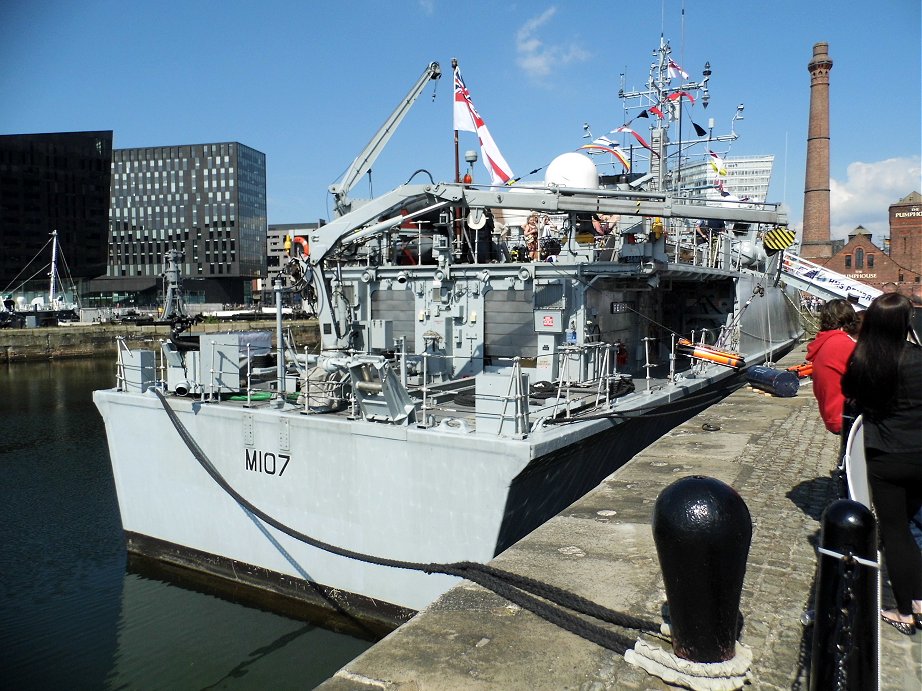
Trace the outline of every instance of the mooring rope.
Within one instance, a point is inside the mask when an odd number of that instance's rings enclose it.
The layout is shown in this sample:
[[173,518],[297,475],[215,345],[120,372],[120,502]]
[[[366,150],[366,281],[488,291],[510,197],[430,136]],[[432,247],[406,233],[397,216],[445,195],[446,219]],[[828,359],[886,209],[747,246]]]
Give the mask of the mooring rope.
[[307,535],[284,524],[267,514],[238,493],[219,472],[180,420],[159,389],[153,388],[175,429],[196,460],[218,485],[242,507],[264,522],[291,537],[310,546],[340,556],[376,565],[461,577],[476,583],[544,619],[601,646],[621,654],[633,646],[634,640],[586,620],[571,612],[583,614],[605,622],[626,628],[655,633],[659,633],[660,625],[654,621],[612,610],[573,593],[547,583],[490,566],[473,562],[439,563],[422,563],[391,559],[362,553],[333,545]]

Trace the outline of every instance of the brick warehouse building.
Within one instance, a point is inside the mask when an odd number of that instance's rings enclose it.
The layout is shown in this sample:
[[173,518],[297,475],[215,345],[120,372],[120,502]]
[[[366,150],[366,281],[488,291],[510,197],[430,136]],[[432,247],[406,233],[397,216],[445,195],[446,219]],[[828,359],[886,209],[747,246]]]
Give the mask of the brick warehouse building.
[[848,277],[880,289],[889,283],[895,284],[899,293],[922,298],[922,196],[917,192],[913,192],[889,207],[890,235],[890,255],[873,243],[870,234],[860,225],[849,237],[848,242],[827,261],[823,262],[825,266]]
[[890,243],[890,256],[894,261],[918,275],[922,270],[922,195],[917,190],[889,207]]

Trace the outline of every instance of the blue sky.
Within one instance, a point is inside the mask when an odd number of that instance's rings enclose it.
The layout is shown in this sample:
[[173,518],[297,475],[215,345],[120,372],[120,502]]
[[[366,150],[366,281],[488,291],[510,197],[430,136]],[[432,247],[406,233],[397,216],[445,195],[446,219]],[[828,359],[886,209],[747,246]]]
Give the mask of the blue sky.
[[[516,175],[523,174],[582,144],[584,122],[598,136],[624,123],[617,93],[622,72],[628,89],[642,86],[661,33],[672,43],[674,59],[696,78],[707,60],[712,64],[711,101],[706,112],[696,104],[693,119],[704,125],[713,116],[717,131],[727,130],[739,102],[746,107],[729,155],[774,154],[777,161],[768,199],[785,203],[795,230],[801,228],[810,81],[806,68],[815,42],[827,42],[834,64],[831,74],[831,188],[833,237],[843,237],[860,223],[879,237],[887,232],[887,206],[922,186],[920,175],[922,24],[919,0],[886,0],[856,3],[783,1],[718,4],[696,0],[622,3],[582,0],[578,2],[511,2],[424,0],[260,1],[4,0],[0,5],[0,134],[112,129],[116,148],[237,141],[266,153],[269,223],[296,223],[331,217],[328,185],[334,183],[431,61],[440,61],[445,77],[425,90],[374,167],[371,190],[364,180],[352,193],[358,198],[392,189],[422,167],[443,181],[453,175],[451,58],[456,56],[475,104]],[[461,150],[477,148],[474,134],[461,132]]]

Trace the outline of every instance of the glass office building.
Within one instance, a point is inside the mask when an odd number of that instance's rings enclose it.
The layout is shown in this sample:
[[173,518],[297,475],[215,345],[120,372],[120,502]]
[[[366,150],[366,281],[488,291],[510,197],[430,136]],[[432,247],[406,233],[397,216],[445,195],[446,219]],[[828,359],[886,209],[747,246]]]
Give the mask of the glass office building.
[[143,295],[157,292],[165,253],[173,248],[183,252],[182,274],[202,302],[239,304],[249,301],[252,281],[266,275],[267,216],[266,205],[266,155],[237,142],[204,144],[121,149],[113,150],[111,180],[111,205],[109,217],[109,256],[105,279],[94,282],[94,288],[102,293]]

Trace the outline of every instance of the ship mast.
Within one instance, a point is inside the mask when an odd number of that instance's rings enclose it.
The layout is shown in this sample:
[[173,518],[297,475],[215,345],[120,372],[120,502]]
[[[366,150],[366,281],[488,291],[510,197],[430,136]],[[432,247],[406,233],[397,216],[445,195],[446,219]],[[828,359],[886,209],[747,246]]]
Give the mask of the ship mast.
[[[700,138],[684,141],[682,133],[683,99],[695,94],[703,108],[707,108],[710,98],[708,87],[711,74],[710,62],[706,62],[700,81],[692,81],[671,58],[672,50],[668,41],[661,34],[659,47],[654,52],[645,89],[625,92],[623,84],[617,96],[625,103],[625,114],[632,110],[638,111],[629,121],[637,117],[655,118],[655,124],[651,126],[650,163],[651,189],[666,191],[669,187],[673,193],[680,194],[680,171],[682,163],[682,151],[692,145],[704,141],[735,139],[735,134],[714,138],[709,132],[706,140]],[[668,150],[670,142],[676,144],[676,169],[670,173],[667,163],[669,158]],[[674,125],[677,131],[675,143],[670,141],[669,131]],[[673,86],[674,75],[679,75],[681,82]]]
[[173,249],[164,254],[164,260],[166,268],[163,274],[166,286],[165,290],[163,314],[162,318],[166,320],[186,318],[187,316],[184,300],[180,267],[180,263],[184,256],[181,251]]

